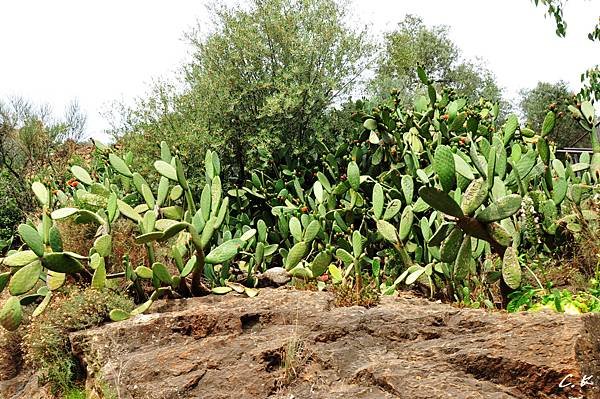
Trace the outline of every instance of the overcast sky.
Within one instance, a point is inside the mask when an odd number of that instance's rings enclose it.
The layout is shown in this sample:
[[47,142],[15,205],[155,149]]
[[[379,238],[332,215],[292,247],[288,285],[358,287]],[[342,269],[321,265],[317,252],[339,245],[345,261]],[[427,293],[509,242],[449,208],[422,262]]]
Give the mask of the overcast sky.
[[[59,115],[71,100],[77,99],[88,116],[88,131],[92,136],[99,137],[110,124],[99,114],[117,100],[129,101],[145,92],[154,78],[170,76],[187,58],[189,49],[182,35],[199,21],[204,25],[207,20],[206,1],[196,0],[111,0],[97,1],[65,0],[0,0],[2,55],[0,62],[0,98],[15,95],[23,96],[37,103],[49,103]],[[450,35],[467,57],[482,57],[510,98],[514,97],[519,89],[533,87],[540,80],[553,82],[559,80],[566,80],[574,90],[578,90],[580,73],[600,61],[600,45],[590,42],[586,36],[600,16],[600,0],[570,0],[565,11],[568,28],[567,39],[555,37],[553,22],[543,16],[544,10],[533,6],[531,0],[352,0],[353,20],[360,25],[371,24],[374,39],[381,38],[383,32],[391,30],[408,13],[421,15],[427,25],[444,24],[451,27]]]

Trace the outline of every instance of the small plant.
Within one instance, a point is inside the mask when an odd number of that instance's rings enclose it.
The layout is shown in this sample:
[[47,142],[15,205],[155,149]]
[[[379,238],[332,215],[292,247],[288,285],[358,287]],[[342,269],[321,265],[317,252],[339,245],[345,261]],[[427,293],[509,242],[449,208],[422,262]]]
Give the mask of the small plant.
[[298,377],[302,369],[311,358],[311,352],[307,349],[305,341],[295,333],[286,344],[283,348],[281,355],[282,361],[281,365],[283,372],[283,376],[280,385],[287,385],[289,384]]
[[49,383],[53,393],[67,392],[74,388],[75,381],[82,376],[82,371],[78,362],[73,356],[70,350],[68,338],[69,333],[101,324],[109,320],[109,313],[112,308],[133,309],[134,305],[130,299],[117,292],[107,289],[100,290],[92,288],[82,289],[72,286],[67,293],[56,295],[48,306],[45,312],[33,319],[27,326],[23,339],[23,347],[26,362],[31,366],[40,371],[41,383]]
[[333,285],[328,289],[334,293],[335,301],[335,306],[339,307],[360,306],[367,308],[375,306],[380,302],[380,296],[376,287],[371,284],[367,284],[363,285],[360,291],[356,291],[356,289],[349,285],[345,284],[339,284],[337,285]]

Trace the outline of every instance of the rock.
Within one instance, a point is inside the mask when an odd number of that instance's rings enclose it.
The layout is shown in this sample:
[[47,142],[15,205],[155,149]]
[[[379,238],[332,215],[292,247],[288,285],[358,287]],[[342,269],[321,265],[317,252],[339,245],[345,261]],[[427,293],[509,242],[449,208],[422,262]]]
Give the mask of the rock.
[[0,399],[51,399],[53,396],[46,387],[40,387],[38,384],[38,379],[34,372],[29,371],[25,371],[13,378],[5,381],[0,381]]
[[[264,288],[256,298],[247,298],[233,294],[190,299],[169,304],[159,303],[154,309],[163,312],[143,315],[124,321],[71,335],[72,348],[87,366],[90,380],[101,379],[123,398],[328,398],[537,398],[600,397],[596,386],[578,386],[584,375],[593,376],[595,385],[600,385],[600,319],[597,315],[572,316],[545,313],[515,314],[458,308],[417,298],[383,298],[379,306],[369,309],[358,307],[332,308],[333,297],[326,293]],[[559,388],[562,379],[573,386]]]
[[266,270],[265,272],[257,276],[262,286],[280,286],[286,284],[291,280],[291,276],[289,272],[285,268],[279,267],[275,267]]

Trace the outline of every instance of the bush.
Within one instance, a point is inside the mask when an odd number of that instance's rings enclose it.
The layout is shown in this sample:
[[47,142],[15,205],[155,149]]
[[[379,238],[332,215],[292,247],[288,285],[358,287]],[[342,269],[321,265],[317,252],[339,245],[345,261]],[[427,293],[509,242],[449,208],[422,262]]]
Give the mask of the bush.
[[51,390],[54,394],[69,391],[77,379],[83,376],[83,371],[71,352],[68,337],[69,333],[99,325],[108,320],[109,311],[114,308],[133,309],[133,303],[131,299],[118,292],[107,289],[99,290],[90,288],[86,289],[71,287],[69,291],[55,297],[44,313],[33,319],[27,327],[23,339],[23,350],[27,364],[40,371],[41,383],[49,383]]
[[4,193],[0,198],[0,240],[10,240],[14,234],[16,229],[16,226],[24,220],[24,216],[20,209],[14,196],[10,195],[11,191],[8,187],[13,184],[12,178],[5,173],[0,173],[0,193]]

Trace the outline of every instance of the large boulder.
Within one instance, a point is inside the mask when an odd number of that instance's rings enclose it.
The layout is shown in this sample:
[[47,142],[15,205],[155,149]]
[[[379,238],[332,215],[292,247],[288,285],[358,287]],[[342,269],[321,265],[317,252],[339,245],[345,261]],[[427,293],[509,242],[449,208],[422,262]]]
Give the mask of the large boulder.
[[[149,313],[129,320],[71,334],[72,349],[88,368],[88,388],[107,386],[120,398],[200,398],[204,399],[243,398],[499,398],[600,398],[600,319],[597,315],[574,316],[550,313],[517,314],[458,308],[413,297],[383,298],[378,306],[368,309],[360,307],[336,308],[329,293],[265,289],[252,299],[233,294],[156,303]],[[580,386],[583,379],[596,385]]]

